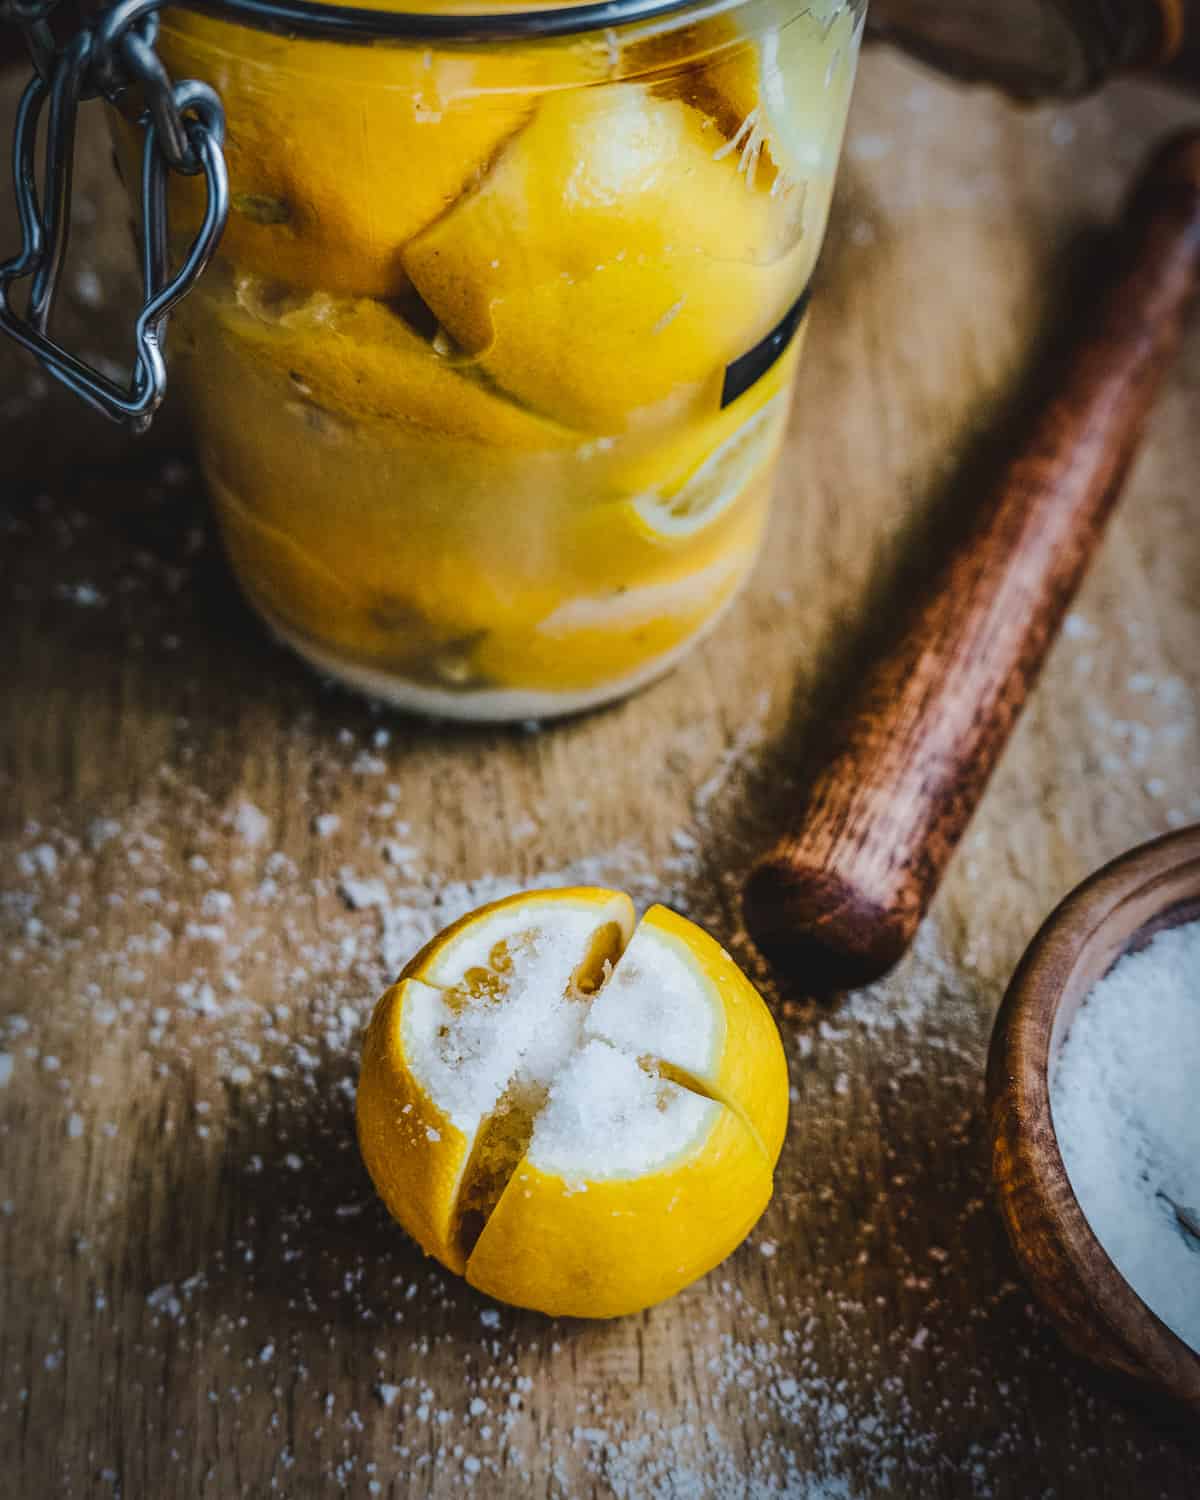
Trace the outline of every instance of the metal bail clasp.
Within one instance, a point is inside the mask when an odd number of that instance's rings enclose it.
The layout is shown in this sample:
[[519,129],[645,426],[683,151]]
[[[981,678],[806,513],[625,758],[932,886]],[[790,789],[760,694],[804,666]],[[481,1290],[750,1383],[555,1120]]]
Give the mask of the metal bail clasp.
[[[207,85],[191,79],[174,85],[155,50],[158,0],[122,0],[58,47],[47,20],[56,0],[0,0],[0,18],[21,25],[36,70],[19,103],[13,142],[13,174],[22,240],[21,253],[0,265],[0,327],[36,357],[51,375],[110,418],[143,432],[167,391],[162,343],[170,311],[197,281],[216,248],[228,215],[229,191],[223,150],[224,114],[218,95]],[[141,186],[143,304],[136,321],[134,363],[129,385],[125,389],[57,344],[47,333],[69,238],[72,172],[79,101],[97,97],[112,100],[133,82],[141,84],[146,101]],[[167,170],[206,177],[205,216],[178,269],[171,275],[168,250]],[[36,164],[37,128],[49,102],[44,179],[39,189]],[[24,316],[12,307],[10,292],[15,282],[32,279]]]

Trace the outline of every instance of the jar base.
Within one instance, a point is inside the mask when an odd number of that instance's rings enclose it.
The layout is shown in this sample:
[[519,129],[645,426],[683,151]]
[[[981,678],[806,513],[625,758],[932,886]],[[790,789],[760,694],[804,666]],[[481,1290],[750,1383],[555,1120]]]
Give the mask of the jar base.
[[382,669],[350,661],[290,629],[256,600],[249,601],[278,639],[320,673],[334,679],[366,697],[411,714],[434,719],[496,723],[546,720],[579,714],[625,698],[666,675],[715,628],[740,590],[736,590],[692,635],[633,672],[596,688],[558,692],[500,688],[456,690],[412,682]]

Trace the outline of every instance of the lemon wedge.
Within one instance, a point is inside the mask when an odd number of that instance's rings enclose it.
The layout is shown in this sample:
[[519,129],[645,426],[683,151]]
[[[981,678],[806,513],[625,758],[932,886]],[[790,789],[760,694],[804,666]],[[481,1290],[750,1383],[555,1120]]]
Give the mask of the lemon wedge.
[[769,472],[782,437],[787,418],[787,393],[780,393],[758,410],[713,452],[679,488],[665,495],[653,492],[631,502],[637,517],[653,536],[686,539],[707,526],[737,502],[757,476]]
[[525,410],[487,388],[470,369],[439,355],[433,345],[387,304],[368,298],[337,298],[325,292],[292,294],[285,284],[240,272],[232,280],[231,295],[221,297],[216,306],[218,325],[212,332],[213,343],[224,341],[231,361],[241,361],[286,379],[294,397],[336,417],[390,432],[408,427],[444,439],[464,439],[501,450],[542,451],[574,446],[580,439],[562,426]]
[[[349,47],[336,42],[286,38],[178,9],[163,27],[158,49],[173,77],[198,77],[216,87],[225,105],[231,208],[219,253],[243,269],[333,293],[390,297],[406,284],[399,254],[404,244],[456,200],[506,139],[528,119],[534,103],[521,69],[501,51],[434,51],[422,46]],[[203,179],[171,175],[173,222],[194,222],[203,208]]]
[[635,414],[668,401],[679,415],[698,402],[717,406],[725,366],[762,339],[800,292],[803,280],[794,226],[779,217],[767,185],[753,186],[722,150],[722,138],[712,119],[680,99],[658,97],[640,84],[616,84],[546,96],[531,122],[505,146],[479,186],[409,244],[403,255],[404,270],[451,337],[502,388],[527,405],[571,426],[601,433],[623,430]]

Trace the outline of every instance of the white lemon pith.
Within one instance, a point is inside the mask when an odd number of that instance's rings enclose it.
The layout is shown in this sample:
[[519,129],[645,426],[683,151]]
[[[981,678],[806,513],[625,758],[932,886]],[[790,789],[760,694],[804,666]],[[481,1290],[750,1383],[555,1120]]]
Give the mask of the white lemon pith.
[[656,906],[636,925],[629,897],[607,890],[581,888],[519,895],[469,914],[422,951],[380,1001],[367,1034],[358,1099],[359,1139],[365,1162],[388,1209],[427,1251],[490,1296],[553,1314],[602,1317],[632,1312],[669,1297],[723,1259],[747,1234],[769,1201],[787,1113],[787,1070],[777,1030],[761,998],[720,946],[689,921]]

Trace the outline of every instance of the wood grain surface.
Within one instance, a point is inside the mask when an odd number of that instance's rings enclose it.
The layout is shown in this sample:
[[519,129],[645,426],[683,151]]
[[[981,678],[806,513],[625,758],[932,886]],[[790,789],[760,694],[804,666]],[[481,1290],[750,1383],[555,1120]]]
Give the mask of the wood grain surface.
[[1150,407],[1180,346],[1200,275],[1200,136],[1188,131],[1156,151],[1136,182],[1118,225],[1098,242],[1086,306],[1070,310],[1071,334],[1028,400],[1031,411],[1011,432],[1012,451],[911,611],[869,671],[837,735],[838,747],[791,810],[786,830],[751,874],[745,893],[746,920],[755,943],[778,965],[831,989],[880,978],[907,950],[980,800],[1100,540],[1141,441]]
[[[988,1032],[1007,979],[1043,915],[1085,872],[1134,843],[1200,815],[1199,337],[1189,337],[1107,540],[913,952],[886,982],[825,1005],[773,980],[739,929],[740,884],[794,795],[788,776],[891,628],[933,542],[997,469],[993,435],[1077,285],[1088,242],[1153,142],[1194,115],[1195,104],[1140,84],[1073,108],[1015,111],[990,95],[960,93],[882,52],[864,62],[770,541],[752,587],[719,633],[666,682],[621,707],[541,732],[440,730],[385,715],[316,680],[270,642],[238,599],[212,535],[176,408],[136,447],[70,405],[15,356],[0,352],[3,687],[0,697],[0,943],[4,949],[0,1185],[0,1495],[17,1497],[446,1496],[450,1494],[818,1499],[1197,1496],[1200,1448],[1154,1412],[1135,1411],[1059,1343],[1020,1278],[990,1196],[982,1091]],[[793,1117],[771,1210],[729,1263],[664,1308],[610,1325],[559,1324],[491,1305],[422,1260],[375,1203],[352,1141],[352,1099],[359,1029],[388,972],[444,917],[512,883],[587,877],[667,900],[709,924],[767,986],[793,1066]],[[95,137],[82,181],[85,205],[63,334],[96,353],[123,347],[124,218],[105,192],[106,147]]]

